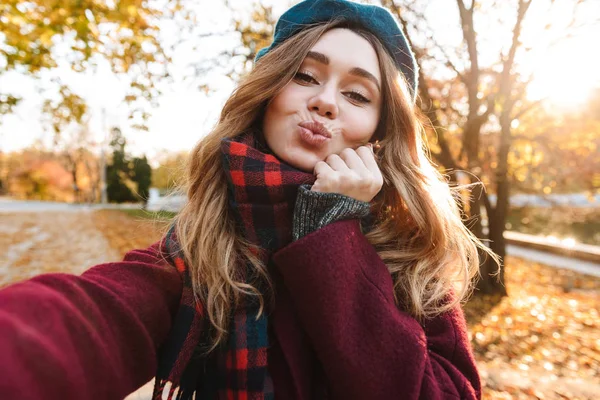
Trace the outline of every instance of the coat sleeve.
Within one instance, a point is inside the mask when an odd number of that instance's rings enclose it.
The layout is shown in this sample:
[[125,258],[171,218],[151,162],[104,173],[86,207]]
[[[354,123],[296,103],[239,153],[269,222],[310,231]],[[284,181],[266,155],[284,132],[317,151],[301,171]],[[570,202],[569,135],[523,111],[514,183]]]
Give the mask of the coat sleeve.
[[464,316],[460,307],[427,322],[424,327],[408,314],[398,309],[394,302],[392,279],[384,263],[362,233],[357,219],[336,222],[306,236],[277,252],[273,259],[281,273],[299,318],[324,368],[332,397],[338,399],[419,399],[480,399],[480,382],[468,338]]
[[156,352],[168,332],[181,295],[182,284],[176,269],[163,260],[157,243],[147,249],[128,252],[123,261],[94,266],[80,276],[59,273],[42,275],[4,288],[0,292],[0,398],[18,400],[48,399],[52,400],[89,399],[121,399],[141,386],[152,378],[156,369]]

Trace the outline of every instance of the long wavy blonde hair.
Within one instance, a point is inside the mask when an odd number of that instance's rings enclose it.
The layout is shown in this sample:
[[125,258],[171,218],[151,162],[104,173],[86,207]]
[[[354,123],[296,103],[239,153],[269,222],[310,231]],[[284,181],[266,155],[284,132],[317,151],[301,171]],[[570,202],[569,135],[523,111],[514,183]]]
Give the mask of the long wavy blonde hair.
[[[223,138],[231,138],[251,129],[259,129],[267,103],[292,80],[308,52],[326,31],[341,27],[353,30],[371,43],[379,58],[382,80],[383,99],[380,122],[373,139],[380,139],[381,148],[377,156],[384,178],[384,186],[372,203],[372,210],[376,218],[372,230],[365,235],[388,268],[395,283],[395,295],[398,305],[419,320],[444,312],[469,295],[472,281],[479,269],[478,249],[497,260],[497,256],[476,238],[463,224],[454,196],[460,188],[451,188],[427,156],[423,125],[406,89],[406,84],[393,61],[377,38],[370,33],[339,21],[309,26],[262,57],[252,70],[240,83],[223,107],[219,120],[212,132],[199,141],[189,156],[183,186],[189,200],[175,220],[178,239],[191,275],[195,298],[207,312],[213,328],[211,335],[213,350],[226,338],[232,315],[243,296],[258,298],[262,313],[268,300],[272,300],[272,286],[266,267],[256,256],[256,248],[237,231],[232,213],[228,207],[226,179],[222,168],[220,144]],[[253,280],[243,279],[240,268],[249,261],[252,266]]]

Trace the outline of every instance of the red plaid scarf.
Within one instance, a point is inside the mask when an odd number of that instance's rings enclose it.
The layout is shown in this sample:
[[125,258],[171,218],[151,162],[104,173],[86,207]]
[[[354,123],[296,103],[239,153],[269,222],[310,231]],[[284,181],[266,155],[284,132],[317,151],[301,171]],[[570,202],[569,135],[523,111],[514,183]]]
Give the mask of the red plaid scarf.
[[[199,355],[208,343],[210,323],[203,308],[195,306],[189,269],[182,256],[172,227],[164,240],[166,248],[171,256],[170,261],[182,276],[184,286],[179,309],[169,335],[160,352],[153,399],[191,399],[195,392],[198,399],[274,399],[273,384],[267,369],[267,350],[268,346],[267,317],[264,313],[258,318],[258,302],[244,299],[232,319],[227,342],[206,357]],[[260,256],[266,265],[273,252],[289,243],[292,237],[292,216],[298,188],[301,184],[314,183],[314,175],[300,171],[282,163],[272,155],[259,150],[269,151],[256,134],[245,134],[231,140],[222,140],[223,166],[228,182],[229,203],[246,238],[262,248]],[[254,281],[249,273],[252,269],[241,267],[246,282]]]

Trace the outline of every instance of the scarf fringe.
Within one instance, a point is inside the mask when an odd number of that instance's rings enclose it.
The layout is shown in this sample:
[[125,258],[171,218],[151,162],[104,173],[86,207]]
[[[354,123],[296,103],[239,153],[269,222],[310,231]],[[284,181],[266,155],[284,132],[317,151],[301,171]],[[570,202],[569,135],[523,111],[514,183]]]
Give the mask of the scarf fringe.
[[166,380],[156,380],[154,388],[154,395],[152,400],[192,400],[194,397],[194,391],[187,391],[180,386],[175,385],[173,382]]

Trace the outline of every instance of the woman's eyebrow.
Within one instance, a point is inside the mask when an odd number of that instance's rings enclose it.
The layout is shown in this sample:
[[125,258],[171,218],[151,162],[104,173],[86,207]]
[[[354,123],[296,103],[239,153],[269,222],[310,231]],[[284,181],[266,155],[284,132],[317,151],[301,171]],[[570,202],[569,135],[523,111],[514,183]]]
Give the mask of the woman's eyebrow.
[[[374,83],[378,90],[381,91],[380,85],[378,79],[374,75],[362,68],[356,67],[350,70],[349,74],[365,78],[369,80]],[[325,65],[329,65],[330,61],[329,57],[322,53],[317,52],[313,51],[308,51],[306,58],[310,58],[320,63]]]
[[359,76],[367,79],[374,83],[378,90],[379,91],[381,91],[379,82],[375,76],[369,72],[364,69],[357,67],[350,69],[349,73],[353,75]]
[[307,58],[311,58],[318,62],[323,64],[325,65],[329,65],[330,61],[328,57],[324,54],[317,52],[313,51],[309,51],[306,57]]

